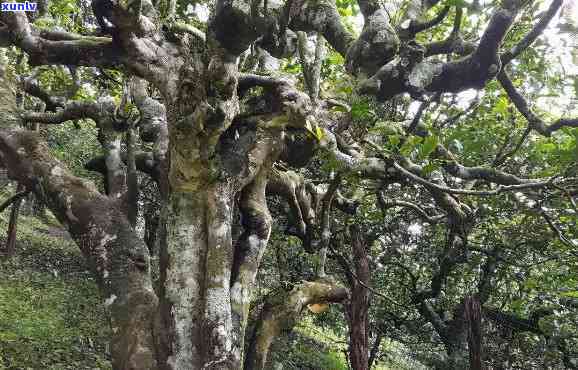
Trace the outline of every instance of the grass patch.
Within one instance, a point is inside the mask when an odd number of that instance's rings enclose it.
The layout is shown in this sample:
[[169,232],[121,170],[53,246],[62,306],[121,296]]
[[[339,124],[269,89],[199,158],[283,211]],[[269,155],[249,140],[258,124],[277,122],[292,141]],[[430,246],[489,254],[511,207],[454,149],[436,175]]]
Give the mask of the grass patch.
[[[0,369],[49,369],[54,370],[111,369],[107,347],[110,329],[97,287],[89,272],[78,248],[50,215],[46,223],[36,218],[20,215],[18,224],[17,245],[15,256],[0,263]],[[0,214],[0,243],[5,244],[9,211]],[[0,194],[0,204],[4,194]]]

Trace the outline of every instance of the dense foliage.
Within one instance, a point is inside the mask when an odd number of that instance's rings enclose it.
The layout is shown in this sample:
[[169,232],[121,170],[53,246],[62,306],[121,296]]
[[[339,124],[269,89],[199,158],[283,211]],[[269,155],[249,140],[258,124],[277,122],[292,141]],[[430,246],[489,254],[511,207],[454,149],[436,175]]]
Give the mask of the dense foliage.
[[[578,5],[571,1],[468,0],[416,1],[289,0],[284,4],[214,1],[109,2],[105,1],[43,0],[39,12],[26,16],[0,14],[0,131],[0,159],[11,180],[0,179],[2,202],[20,191],[25,199],[6,203],[0,221],[3,231],[18,216],[17,207],[29,208],[20,217],[17,248],[10,248],[10,236],[0,240],[6,247],[0,271],[0,368],[132,368],[195,369],[235,352],[222,369],[329,369],[468,369],[578,369]],[[47,143],[50,157],[25,140],[15,141],[9,118],[18,116],[20,128]],[[155,345],[159,358],[133,356],[132,337],[144,351]],[[199,334],[215,347],[197,356],[193,349]],[[197,297],[190,292],[199,270],[202,265],[204,292]],[[192,336],[191,358],[179,356],[183,349],[182,335]],[[86,261],[60,229],[50,211],[71,234]],[[101,239],[92,240],[91,227],[103,223]],[[225,295],[230,319],[221,311]],[[198,224],[209,231],[197,238]],[[184,299],[204,303],[200,310]],[[218,292],[223,281],[228,293]],[[13,102],[16,116],[6,107]]]

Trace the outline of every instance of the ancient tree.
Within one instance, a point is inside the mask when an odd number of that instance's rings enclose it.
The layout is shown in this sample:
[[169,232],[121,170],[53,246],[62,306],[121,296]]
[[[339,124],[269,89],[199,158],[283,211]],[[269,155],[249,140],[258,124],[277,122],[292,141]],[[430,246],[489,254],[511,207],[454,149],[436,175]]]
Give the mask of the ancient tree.
[[[479,35],[461,34],[466,12],[476,15],[476,6],[453,1],[419,0],[399,2],[396,17],[376,0],[357,0],[364,24],[358,37],[345,25],[334,1],[328,0],[272,2],[216,0],[205,28],[182,20],[184,4],[171,2],[93,0],[92,7],[100,28],[81,34],[48,27],[32,14],[4,12],[0,14],[0,46],[25,53],[29,67],[66,65],[72,77],[80,70],[121,72],[124,87],[120,104],[109,96],[87,101],[64,93],[48,93],[33,77],[15,76],[12,67],[4,65],[0,86],[0,159],[12,179],[42,200],[68,230],[85,255],[101,289],[113,321],[112,353],[115,369],[248,369],[264,367],[270,342],[288,320],[294,320],[309,303],[345,302],[349,295],[325,274],[325,262],[338,240],[333,233],[333,211],[354,215],[358,206],[339,191],[341,177],[355,177],[381,185],[374,199],[384,212],[391,207],[408,208],[427,223],[443,225],[448,232],[437,270],[428,284],[416,286],[410,301],[447,343],[448,366],[461,369],[468,356],[468,325],[455,329],[461,314],[446,322],[430,304],[440,293],[448,276],[466,257],[469,237],[478,214],[468,202],[469,196],[484,199],[545,189],[561,193],[577,192],[572,171],[544,179],[501,170],[499,157],[493,165],[467,166],[419,120],[424,111],[443,97],[470,89],[481,90],[497,79],[513,105],[527,121],[528,132],[548,136],[578,124],[574,117],[558,117],[551,123],[534,111],[508,74],[508,66],[536,41],[564,3],[554,0],[539,16],[522,19],[532,6],[533,1],[507,0],[494,3]],[[299,284],[285,297],[272,297],[263,310],[254,333],[246,334],[253,286],[274,222],[267,206],[267,197],[275,195],[285,200],[289,209],[287,233],[300,239],[306,251],[320,252],[319,280]],[[399,131],[393,150],[382,150],[382,142],[353,134],[348,103],[321,94],[322,64],[328,49],[340,55],[355,85],[354,92],[384,106],[403,96],[422,103],[412,119],[390,129]],[[103,175],[104,192],[90,182],[71,174],[29,124],[47,125],[83,119],[95,122],[103,154],[89,162],[86,167]],[[357,267],[348,275],[355,302],[348,303],[351,320],[366,321],[369,271],[364,242],[380,236],[361,237],[356,230],[351,249]],[[153,249],[136,232],[138,177],[144,174],[157,184],[159,211]],[[388,197],[387,184],[413,184],[422,188],[438,212],[431,216],[420,205]],[[333,170],[320,185],[293,171],[308,164],[312,158],[333,163]],[[286,58],[301,59],[303,90],[295,80],[267,68],[269,62]],[[367,362],[367,328],[355,327],[353,348],[357,362]],[[402,148],[416,138],[423,144],[423,154],[440,165],[433,171]],[[17,102],[16,89],[42,100],[44,110],[22,109]],[[429,42],[423,35],[447,20],[452,25],[446,40]],[[150,250],[159,248],[160,286],[152,288]],[[484,300],[482,293],[455,309],[471,316]],[[519,21],[531,25],[523,37],[504,43]],[[250,62],[251,57],[259,59],[258,74]],[[563,232],[550,222],[553,230],[564,240]]]

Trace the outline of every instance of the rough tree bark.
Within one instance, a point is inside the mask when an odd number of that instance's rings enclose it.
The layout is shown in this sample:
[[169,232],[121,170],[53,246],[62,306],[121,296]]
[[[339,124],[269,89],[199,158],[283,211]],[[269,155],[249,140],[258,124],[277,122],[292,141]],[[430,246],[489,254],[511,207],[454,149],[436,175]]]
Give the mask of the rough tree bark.
[[[316,32],[344,57],[350,73],[370,76],[361,83],[361,91],[385,100],[404,91],[418,97],[431,92],[456,92],[471,88],[480,88],[499,73],[503,64],[498,50],[524,1],[518,0],[505,1],[493,14],[478,46],[463,51],[465,58],[444,63],[425,61],[427,48],[400,41],[397,27],[376,1],[358,0],[366,23],[357,41],[342,24],[336,5],[330,0],[277,3],[218,0],[206,34],[193,27],[168,20],[167,14],[159,14],[150,0],[141,0],[136,8],[126,1],[110,2],[102,14],[113,27],[103,30],[107,37],[82,36],[60,31],[41,30],[30,24],[24,13],[0,13],[0,46],[16,46],[28,54],[30,65],[61,64],[107,68],[119,68],[152,84],[160,91],[166,110],[156,105],[150,117],[166,116],[154,131],[159,131],[148,171],[158,181],[163,205],[160,230],[161,282],[158,304],[150,282],[147,247],[132,231],[125,208],[119,205],[120,172],[114,172],[122,162],[117,136],[104,140],[110,198],[99,194],[94,187],[69,174],[35,135],[17,130],[21,118],[5,79],[0,85],[0,158],[12,176],[43,199],[75,238],[90,263],[108,304],[114,321],[113,358],[115,369],[240,369],[243,365],[244,333],[251,287],[270,234],[270,220],[264,195],[273,162],[296,145],[283,138],[286,131],[300,131],[313,120],[325,134],[318,144],[333,154],[343,169],[371,179],[419,179],[448,215],[450,232],[442,263],[429,291],[415,293],[427,316],[427,299],[436,297],[465,244],[463,226],[468,218],[468,210],[441,184],[429,182],[422,168],[406,158],[367,158],[353,150],[344,150],[330,130],[329,107],[321,101],[316,105],[285,81],[261,76],[242,76],[238,70],[238,57],[253,44],[274,56],[288,56],[295,52],[290,42],[296,31]],[[296,216],[298,232],[305,237],[312,235],[308,201],[319,195],[291,180],[286,193]],[[464,167],[450,160],[444,170],[455,177],[484,180],[504,185],[527,185],[525,180],[496,171]],[[263,87],[265,111],[252,107],[242,113],[238,95],[255,85]],[[422,24],[416,21],[420,13],[438,2],[433,0],[407,10],[411,28],[402,38],[411,38],[440,20]],[[244,231],[236,246],[232,241],[233,212],[238,195]],[[143,117],[154,104],[143,93],[140,85],[134,99]],[[264,313],[262,327],[272,325],[270,319],[285,312],[272,310]],[[298,294],[297,303],[288,312],[299,312],[308,300]],[[267,353],[250,357],[245,362],[262,365]],[[356,336],[366,347],[365,327]],[[436,155],[446,160],[451,157],[439,147]],[[354,314],[362,318],[367,314],[362,309]],[[258,335],[256,341],[271,341]],[[54,117],[71,111],[65,108]]]

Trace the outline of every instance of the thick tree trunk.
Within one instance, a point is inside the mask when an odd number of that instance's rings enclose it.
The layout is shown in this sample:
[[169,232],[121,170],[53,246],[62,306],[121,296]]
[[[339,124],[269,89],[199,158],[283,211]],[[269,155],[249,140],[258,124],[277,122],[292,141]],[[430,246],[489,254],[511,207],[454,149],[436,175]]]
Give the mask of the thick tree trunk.
[[476,297],[465,297],[461,303],[454,310],[454,316],[448,327],[443,339],[446,348],[447,358],[447,369],[452,370],[470,369],[475,370],[479,370],[482,368],[481,357],[482,353],[481,344],[481,311],[479,301]]
[[230,279],[233,256],[231,234],[233,195],[224,185],[216,184],[205,189],[192,192],[174,191],[170,194],[167,225],[167,255],[164,282],[165,292],[162,303],[162,313],[165,326],[170,334],[166,343],[167,356],[166,362],[169,369],[196,369],[216,367],[225,369],[235,368],[232,350],[232,323],[230,293]]
[[111,312],[113,336],[111,343],[114,369],[155,369],[156,365],[151,328],[156,305],[156,296],[153,291],[150,276],[149,258],[147,248],[132,230],[118,203],[100,194],[93,185],[70,175],[61,164],[50,156],[48,148],[40,142],[35,134],[22,131],[0,131],[0,151],[12,175],[42,198],[60,221],[66,227],[83,252],[105,298],[105,304]]
[[[270,219],[265,200],[265,189],[269,170],[278,155],[282,129],[266,126],[266,122],[241,122],[233,129],[233,118],[238,114],[239,106],[237,94],[237,59],[208,41],[213,54],[207,66],[199,71],[196,64],[182,70],[191,76],[181,79],[181,84],[168,100],[169,138],[168,172],[169,186],[166,214],[166,244],[161,252],[161,318],[162,324],[161,361],[167,369],[238,369],[242,368],[244,337],[252,285],[270,234]],[[243,217],[244,232],[236,245],[232,246],[232,229],[235,201],[240,193],[239,209]],[[198,83],[199,78],[207,81],[207,86]]]
[[[162,329],[160,356],[164,367],[171,370],[202,369],[238,369],[241,365],[241,354],[233,349],[233,338],[238,337],[233,331],[231,296],[231,276],[233,263],[232,222],[235,195],[238,189],[227,175],[222,162],[215,148],[223,126],[228,126],[235,111],[236,100],[229,106],[223,101],[218,102],[221,115],[215,117],[206,101],[190,100],[200,92],[192,92],[188,89],[198,89],[197,85],[185,85],[178,91],[182,96],[182,102],[173,104],[169,110],[170,143],[168,176],[169,182],[166,212],[166,238],[161,244],[161,283],[163,287],[160,310]],[[209,119],[214,119],[209,128]]]
[[163,348],[167,369],[238,369],[242,368],[245,330],[247,323],[252,286],[270,234],[271,220],[265,201],[266,176],[269,166],[265,166],[252,182],[243,189],[239,202],[244,230],[234,249],[232,243],[232,228],[234,209],[234,192],[231,184],[220,182],[194,192],[174,191],[170,194],[168,211],[166,255],[163,261],[164,294],[161,303],[161,312],[165,334]]

